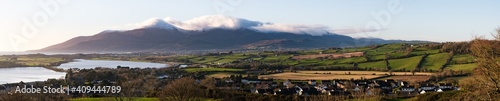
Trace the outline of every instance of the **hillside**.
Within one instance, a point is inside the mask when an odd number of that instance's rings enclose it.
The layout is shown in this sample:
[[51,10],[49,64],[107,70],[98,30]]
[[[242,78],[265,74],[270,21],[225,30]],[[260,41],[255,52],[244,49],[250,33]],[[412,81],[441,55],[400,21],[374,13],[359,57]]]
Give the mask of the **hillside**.
[[[273,67],[273,65],[277,65],[277,67],[301,67],[307,70],[356,70],[379,71],[388,71],[387,69],[393,71],[409,72],[414,70],[428,72],[435,72],[450,69],[456,71],[471,71],[477,66],[471,55],[465,54],[455,54],[451,57],[451,61],[447,61],[450,59],[449,53],[439,51],[442,45],[443,44],[436,44],[436,46],[427,46],[435,44],[417,43],[395,43],[393,44],[373,45],[364,47],[327,49],[315,49],[299,51],[271,51],[247,53],[223,54],[209,54],[201,56],[181,56],[167,59],[173,61],[181,61],[196,64],[216,65],[214,67],[242,68],[249,69],[244,65],[253,65],[257,63]],[[387,68],[386,59],[386,55],[389,67]]]
[[84,36],[76,37],[67,41],[38,50],[33,50],[36,52],[125,52],[162,52],[166,51],[177,52],[195,51],[218,50],[231,50],[250,49],[254,50],[291,49],[307,49],[316,48],[339,47],[356,47],[377,44],[381,44],[399,42],[404,42],[401,40],[386,40],[375,38],[353,38],[348,36],[337,34],[324,26],[306,25],[278,24],[260,22],[243,19],[224,16],[204,16],[183,22],[169,20],[155,19],[150,19],[145,21],[143,26],[132,30],[112,31],[108,30],[91,36]]

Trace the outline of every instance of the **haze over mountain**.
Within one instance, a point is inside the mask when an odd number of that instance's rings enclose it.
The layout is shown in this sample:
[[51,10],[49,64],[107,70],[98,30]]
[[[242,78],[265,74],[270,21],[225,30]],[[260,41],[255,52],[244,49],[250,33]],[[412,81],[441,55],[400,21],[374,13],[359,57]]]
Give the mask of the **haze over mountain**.
[[41,52],[133,52],[156,51],[177,51],[200,50],[215,50],[238,49],[275,49],[298,48],[315,48],[338,47],[342,47],[363,46],[373,44],[379,44],[395,42],[401,42],[401,40],[385,40],[374,38],[353,38],[348,36],[336,34],[326,26],[320,25],[277,24],[266,22],[253,21],[239,18],[215,15],[204,16],[185,21],[180,21],[169,18],[162,19],[154,18],[149,19],[140,24],[138,28],[130,30],[116,31],[111,30],[102,32],[92,36],[84,36],[76,37],[65,42],[44,48],[36,51]]

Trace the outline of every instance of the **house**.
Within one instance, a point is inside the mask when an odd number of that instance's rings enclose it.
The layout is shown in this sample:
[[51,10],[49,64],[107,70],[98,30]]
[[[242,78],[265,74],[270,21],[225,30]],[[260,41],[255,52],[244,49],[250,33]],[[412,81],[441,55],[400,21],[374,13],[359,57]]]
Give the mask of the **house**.
[[262,82],[258,79],[253,79],[247,78],[245,79],[241,79],[241,82],[244,84],[259,83]]
[[444,91],[454,90],[454,88],[451,83],[439,83],[438,86],[439,84],[439,89],[443,90]]
[[409,84],[410,83],[400,80],[397,81],[397,86],[404,86]]
[[436,86],[432,84],[426,83],[425,84],[421,84],[420,90],[422,91],[426,91],[423,93],[428,92],[432,92],[436,90]]
[[131,68],[127,66],[126,66],[117,66],[117,69],[122,69],[127,70]]
[[179,68],[185,68],[189,66],[190,65],[185,64],[181,64],[180,66],[179,64]]
[[303,88],[303,95],[317,95],[321,92],[317,90],[319,89],[313,88]]
[[367,80],[354,80],[356,81],[352,81],[358,86],[360,86],[367,87],[370,82]]
[[298,81],[293,81],[289,83],[299,86],[304,86],[306,82]]
[[425,94],[426,92],[427,91],[423,90],[418,94]]
[[386,82],[377,82],[377,86],[376,84],[375,88],[380,88],[381,89],[383,93],[387,94],[391,94],[393,89],[393,87],[392,83]]
[[266,94],[264,95],[270,94],[274,94],[274,90],[272,89],[257,89],[255,93],[258,94]]
[[3,94],[7,92],[7,88],[5,86],[1,85],[0,86],[0,94]]
[[325,86],[329,86],[333,84],[332,81],[328,80],[323,80],[322,79],[321,84]]
[[273,87],[277,87],[278,86],[278,82],[272,82],[271,86]]
[[386,79],[385,82],[392,83],[396,82],[395,81],[394,79]]
[[273,93],[275,94],[273,95],[291,95],[298,94],[299,91],[301,91],[295,88],[281,88],[283,89],[279,89]]
[[327,88],[328,92],[327,91],[328,95],[344,95],[346,93],[345,90],[346,89],[338,88]]
[[316,85],[317,84],[316,80],[309,80],[308,83],[310,85]]
[[400,88],[400,90],[401,92],[411,94],[413,92],[415,92],[415,87],[413,86],[404,86]]

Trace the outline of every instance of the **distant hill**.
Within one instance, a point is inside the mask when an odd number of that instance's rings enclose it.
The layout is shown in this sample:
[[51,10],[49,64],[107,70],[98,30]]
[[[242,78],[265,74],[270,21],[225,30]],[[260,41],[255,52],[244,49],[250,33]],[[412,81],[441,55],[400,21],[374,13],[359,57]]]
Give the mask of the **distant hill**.
[[[47,47],[39,50],[34,50],[37,52],[144,52],[167,51],[181,51],[204,50],[220,50],[243,49],[277,49],[298,48],[302,49],[313,48],[340,47],[346,47],[363,46],[373,44],[380,44],[398,42],[404,42],[400,40],[386,40],[374,38],[354,38],[329,32],[313,28],[321,28],[323,27],[291,26],[275,25],[268,23],[264,23],[228,17],[218,16],[209,16],[195,19],[196,22],[188,22],[192,25],[186,27],[187,24],[173,25],[183,22],[167,21],[155,19],[146,22],[149,23],[143,27],[131,30],[121,31],[104,31],[92,36],[84,36],[76,37],[65,42]],[[211,21],[208,25],[196,24],[206,20],[213,21],[213,20],[229,22],[213,25]],[[310,34],[318,32],[322,34]],[[200,24],[207,24],[205,21]],[[207,27],[198,27],[200,26],[209,26]],[[194,30],[185,30],[189,28]],[[193,28],[199,28],[197,30]],[[233,27],[228,27],[230,25]]]

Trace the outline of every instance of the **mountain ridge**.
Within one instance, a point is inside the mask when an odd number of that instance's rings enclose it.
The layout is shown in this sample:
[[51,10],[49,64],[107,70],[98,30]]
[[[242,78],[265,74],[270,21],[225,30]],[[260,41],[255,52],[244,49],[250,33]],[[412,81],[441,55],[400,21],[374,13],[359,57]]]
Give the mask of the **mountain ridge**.
[[102,32],[92,36],[84,36],[76,37],[67,41],[38,50],[34,51],[41,52],[145,52],[168,51],[216,50],[247,49],[277,49],[281,48],[285,49],[290,48],[302,48],[306,49],[311,48],[342,47],[347,47],[364,46],[374,44],[381,44],[395,42],[403,42],[400,40],[385,40],[373,38],[367,38],[357,39],[347,36],[335,34],[316,36],[305,34],[297,34],[282,32],[265,33],[249,29],[215,29],[200,31],[185,31],[168,29],[152,28],[142,28],[126,31]]
[[34,51],[35,52],[141,52],[174,51],[193,51],[216,50],[262,49],[264,50],[273,49],[298,49],[338,47],[351,47],[398,42],[403,42],[403,40],[386,40],[375,38],[353,38],[348,36],[337,34],[327,27],[322,25],[279,24],[255,21],[239,18],[217,15],[209,15],[200,17],[185,21],[180,21],[169,18],[162,19],[152,18],[145,21],[137,28],[131,30],[115,31],[103,31],[92,36],[82,36],[73,38],[64,42]]

